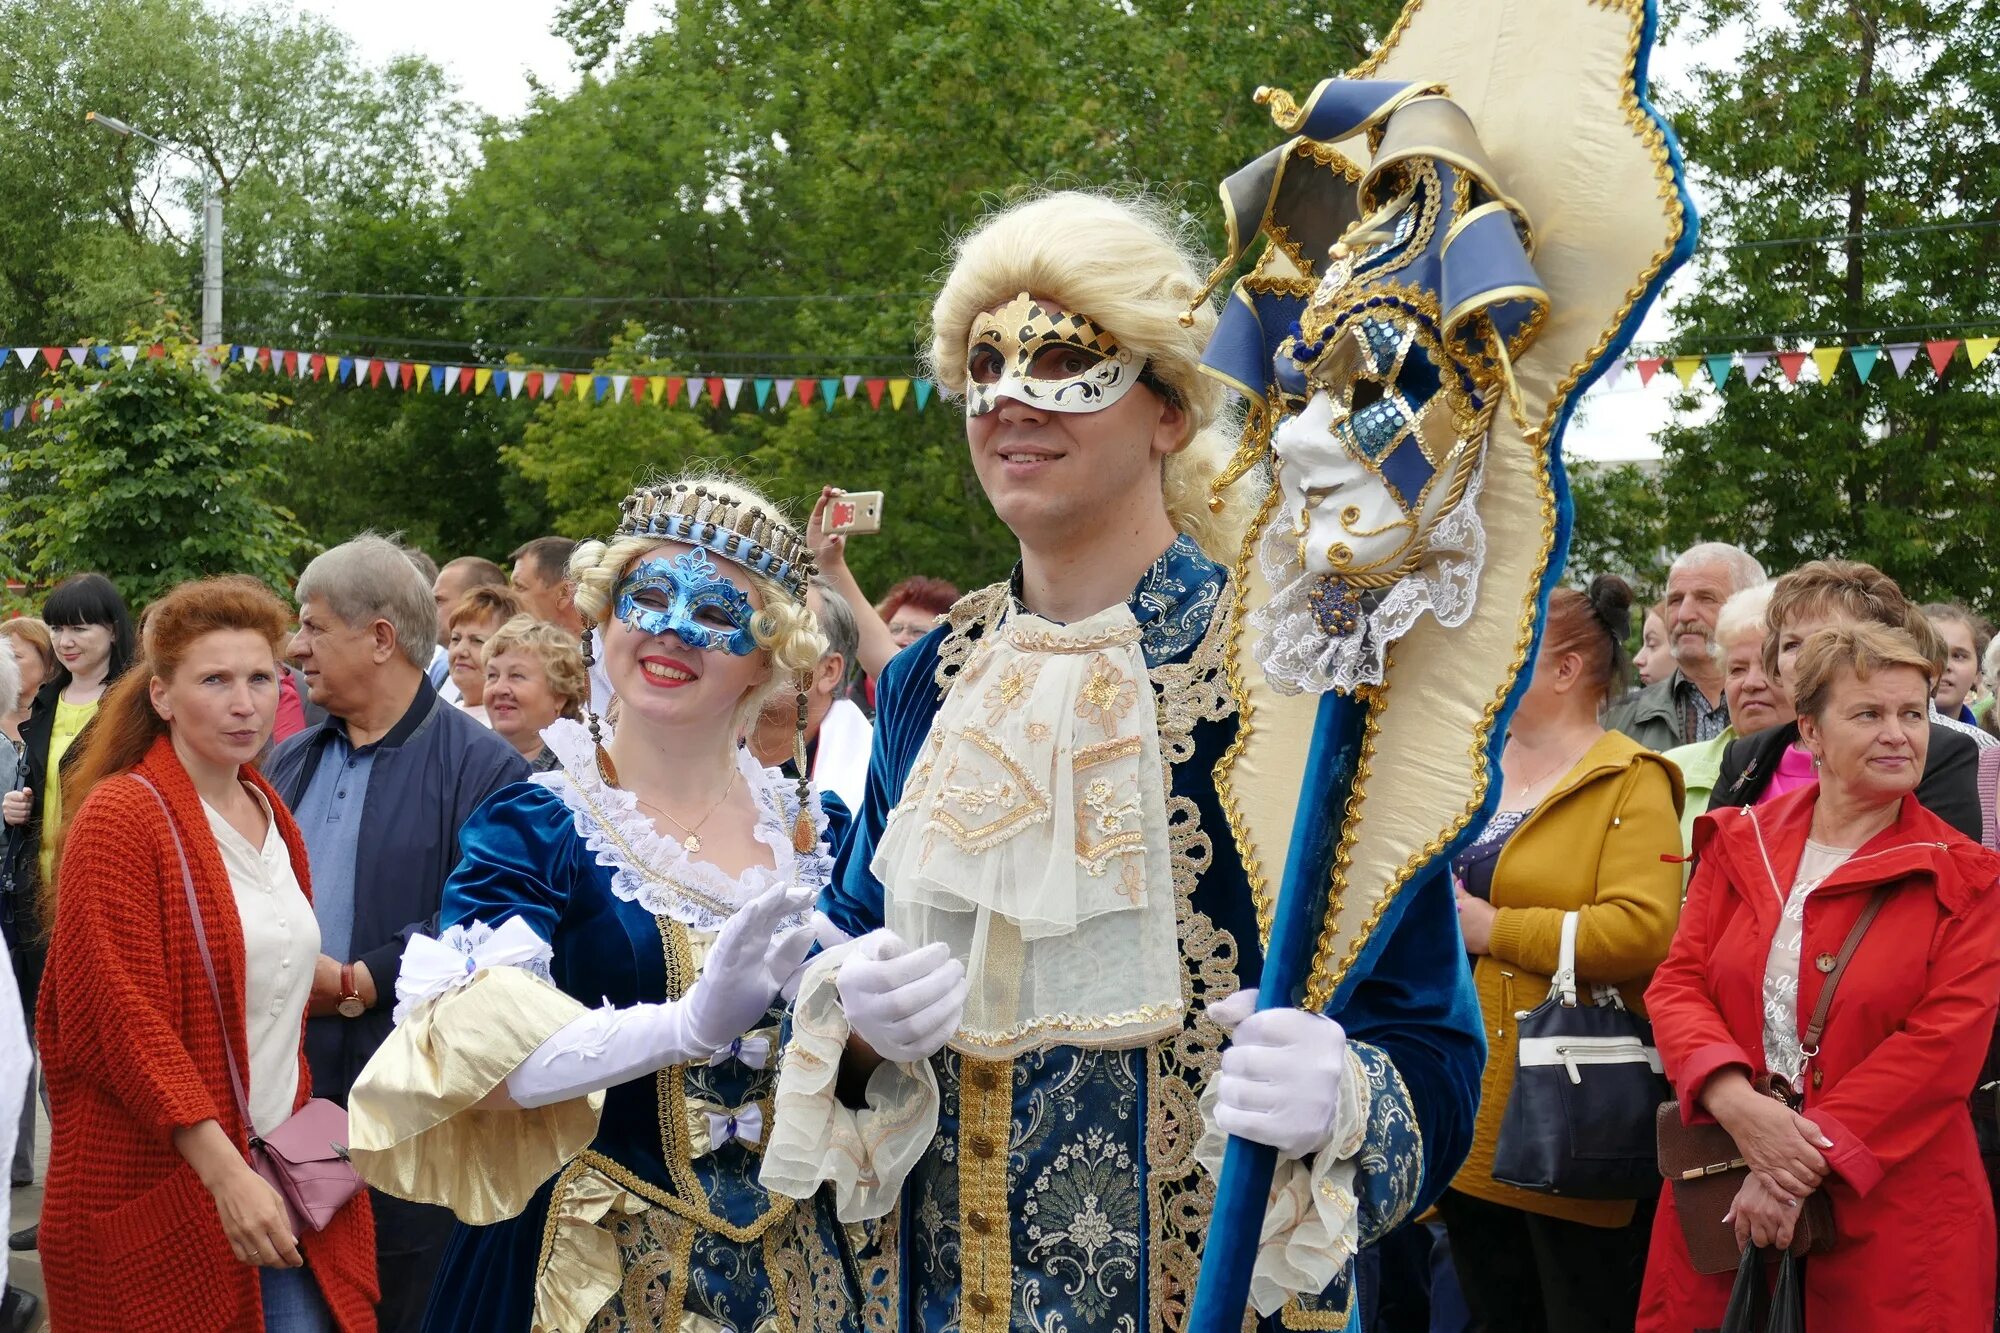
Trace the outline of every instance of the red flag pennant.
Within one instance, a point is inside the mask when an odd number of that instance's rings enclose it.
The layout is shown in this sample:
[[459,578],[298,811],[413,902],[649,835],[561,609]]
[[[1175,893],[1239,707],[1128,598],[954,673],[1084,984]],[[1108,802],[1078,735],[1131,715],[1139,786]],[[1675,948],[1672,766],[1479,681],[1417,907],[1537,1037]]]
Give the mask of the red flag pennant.
[[1929,341],[1924,346],[1936,374],[1943,377],[1960,344],[1959,339]]
[[39,420],[41,415],[41,406],[39,400],[35,400],[30,402],[28,410],[28,417],[31,422]]
[[677,405],[680,396],[685,386],[685,379],[681,377],[668,377],[666,383],[666,394],[667,402],[670,407]]
[[368,380],[370,387],[379,387],[380,380],[385,366],[380,359],[370,362],[368,369]]
[[811,378],[803,378],[798,381],[797,388],[798,399],[801,406],[810,406],[817,390],[817,381]]
[[558,379],[558,394],[565,397],[571,392],[575,379],[574,373],[563,372]]
[[41,352],[50,372],[57,370],[60,366],[63,355],[63,350],[60,346],[42,347]]
[[871,405],[871,409],[879,411],[887,383],[887,379],[867,379],[864,385]]
[[147,353],[148,357],[157,359],[165,357],[166,353],[163,343],[155,343],[149,346]]
[[460,393],[472,393],[475,379],[475,367],[466,366],[459,369],[457,384]]
[[525,379],[525,393],[532,398],[539,398],[543,379],[543,372],[536,371],[529,371]]
[[1805,351],[1784,351],[1778,353],[1777,357],[1786,380],[1790,384],[1796,384],[1808,357]]
[[643,403],[648,385],[648,377],[635,375],[630,378],[629,389],[632,402]]
[[1664,358],[1654,357],[1637,359],[1636,364],[1641,381],[1642,387],[1649,384],[1650,380],[1660,369],[1663,363]]
[[254,361],[258,368],[267,372],[271,369],[272,349],[267,347],[261,347],[256,350]]
[[298,365],[298,352],[289,350],[284,352],[281,365],[282,372],[288,376],[296,378]]
[[326,365],[326,360],[324,354],[314,353],[310,356],[309,369],[311,377],[316,380],[323,379]]
[[722,378],[716,377],[707,378],[706,385],[710,400],[711,406],[719,406],[722,402],[724,391],[724,383]]
[[400,364],[398,375],[401,387],[406,391],[410,389],[415,379],[414,365],[408,361]]

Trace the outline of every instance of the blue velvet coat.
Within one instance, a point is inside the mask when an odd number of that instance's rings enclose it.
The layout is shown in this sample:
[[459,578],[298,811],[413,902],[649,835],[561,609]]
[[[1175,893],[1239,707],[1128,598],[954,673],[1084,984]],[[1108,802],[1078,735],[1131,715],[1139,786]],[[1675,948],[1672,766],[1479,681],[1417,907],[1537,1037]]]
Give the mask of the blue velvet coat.
[[[1192,1154],[1203,1129],[1196,1100],[1218,1063],[1223,1040],[1204,1008],[1256,979],[1262,964],[1253,898],[1212,778],[1238,728],[1222,662],[1233,598],[1225,571],[1182,537],[1150,568],[1130,598],[1158,702],[1163,753],[1170,762],[1169,824],[1191,1019],[1180,1035],[1142,1049],[1106,1050],[1059,1046],[1001,1062],[965,1062],[949,1050],[934,1059],[943,1101],[935,1140],[905,1185],[897,1245],[899,1328],[934,1333],[984,1330],[1143,1333],[1184,1328],[1215,1187]],[[1485,1053],[1448,880],[1438,875],[1419,888],[1369,974],[1337,1013],[1370,1081],[1371,1113],[1357,1181],[1361,1243],[1369,1243],[1427,1206],[1449,1181],[1468,1149]],[[891,811],[970,645],[1005,613],[1011,590],[998,586],[964,599],[942,627],[897,656],[882,675],[867,794],[821,906],[837,925],[856,937],[883,924],[883,888],[868,868]],[[1352,1264],[1344,1278],[1264,1321],[1264,1329],[1345,1327],[1352,1300]]]

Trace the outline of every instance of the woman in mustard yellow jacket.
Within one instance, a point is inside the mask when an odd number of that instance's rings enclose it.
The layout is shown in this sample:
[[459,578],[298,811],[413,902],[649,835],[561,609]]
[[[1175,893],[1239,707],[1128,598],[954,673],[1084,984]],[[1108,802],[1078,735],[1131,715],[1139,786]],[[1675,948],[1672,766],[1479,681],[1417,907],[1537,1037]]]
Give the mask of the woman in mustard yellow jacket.
[[1598,724],[1599,708],[1624,674],[1631,594],[1621,579],[1601,575],[1586,592],[1555,591],[1531,682],[1517,709],[1502,758],[1503,787],[1499,811],[1478,841],[1455,861],[1461,921],[1486,1027],[1489,1052],[1473,1145],[1465,1164],[1439,1203],[1457,1273],[1477,1328],[1495,1330],[1530,1329],[1565,1333],[1633,1327],[1652,1210],[1628,1201],[1579,1200],[1516,1189],[1492,1179],[1494,1149],[1516,1071],[1516,1014],[1542,1003],[1556,969],[1563,916],[1579,912],[1576,959],[1579,982],[1617,986],[1627,1007],[1642,1013],[1644,987],[1668,951],[1679,912],[1682,780],[1671,762]]

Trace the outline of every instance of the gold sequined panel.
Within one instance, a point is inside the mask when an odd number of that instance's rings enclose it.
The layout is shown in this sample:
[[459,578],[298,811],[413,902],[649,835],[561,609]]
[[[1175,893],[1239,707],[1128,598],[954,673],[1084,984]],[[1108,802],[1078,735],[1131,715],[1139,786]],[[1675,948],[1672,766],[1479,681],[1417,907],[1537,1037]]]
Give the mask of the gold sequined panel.
[[965,1058],[961,1061],[959,1185],[962,1293],[961,1333],[1008,1333],[1013,1305],[1009,1171],[1013,1101],[1012,1061]]

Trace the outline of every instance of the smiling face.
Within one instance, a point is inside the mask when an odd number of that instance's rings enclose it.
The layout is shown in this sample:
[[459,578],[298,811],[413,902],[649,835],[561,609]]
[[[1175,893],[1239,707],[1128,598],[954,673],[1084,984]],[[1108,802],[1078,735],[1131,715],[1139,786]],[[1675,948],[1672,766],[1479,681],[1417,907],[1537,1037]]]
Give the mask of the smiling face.
[[473,616],[460,618],[451,628],[447,641],[448,665],[451,678],[461,691],[468,706],[479,706],[482,702],[486,673],[482,663],[484,644],[499,628],[498,618]]
[[636,716],[667,726],[706,718],[729,718],[748,693],[764,681],[770,672],[769,654],[756,647],[749,621],[762,600],[745,572],[729,562],[711,559],[705,551],[669,541],[645,553],[625,570],[615,589],[613,618],[603,630],[605,666],[625,720]]
[[547,672],[540,658],[529,651],[513,650],[495,654],[485,665],[484,703],[492,728],[529,757],[541,752],[540,732],[560,716],[563,699],[550,687]]
[[223,630],[204,635],[190,646],[170,681],[154,678],[149,689],[154,708],[171,726],[175,748],[213,768],[236,768],[254,761],[272,733],[278,701],[278,667],[270,643],[250,630]]
[[57,658],[73,677],[83,680],[95,680],[106,670],[114,641],[113,630],[107,625],[85,624],[81,625],[49,625],[50,633]]
[[[967,415],[967,434],[975,471],[995,512],[1025,545],[1067,545],[1111,513],[1164,508],[1162,460],[1184,445],[1185,413],[1135,375],[1125,381],[1125,389],[1093,398],[1094,410],[1056,405],[1055,392],[1033,392],[1018,386],[1003,352],[982,353],[981,323],[975,322],[967,372],[972,385],[991,387],[990,409]],[[1037,355],[1036,364],[1051,363],[1050,373],[1082,363],[1089,354],[1071,343],[1050,342]],[[1062,316],[1061,306],[1037,299],[1037,308]],[[990,312],[996,321],[1009,302]]]
[[1933,627],[1944,641],[1948,650],[1945,668],[1937,686],[1935,700],[1940,711],[1949,717],[1956,717],[1968,694],[1978,679],[1979,665],[1977,650],[1971,626],[1964,621],[1939,618],[1933,622]]
[[1793,712],[1789,696],[1766,673],[1763,664],[1763,630],[1753,625],[1736,633],[1724,643],[1724,691],[1731,726],[1739,736],[1752,735],[1792,720]]
[[1821,764],[1821,780],[1865,804],[1877,805],[1914,791],[1924,771],[1930,728],[1928,710],[1930,683],[1925,674],[1912,666],[1889,666],[1864,679],[1845,669],[1834,681],[1817,715],[1800,718],[1800,740]]

